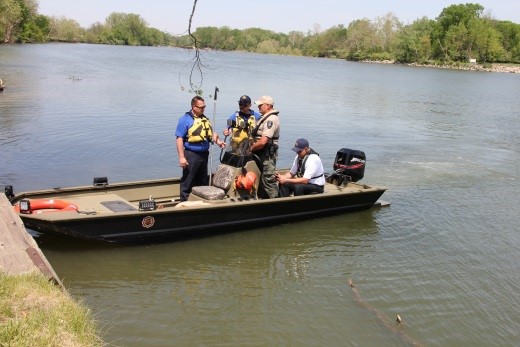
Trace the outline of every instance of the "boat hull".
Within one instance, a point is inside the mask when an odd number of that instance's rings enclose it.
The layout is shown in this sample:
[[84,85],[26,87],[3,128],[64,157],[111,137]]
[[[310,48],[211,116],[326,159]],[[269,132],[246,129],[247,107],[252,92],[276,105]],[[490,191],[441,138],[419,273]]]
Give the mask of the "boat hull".
[[90,218],[76,218],[53,220],[44,220],[21,215],[24,223],[28,228],[44,233],[50,233],[58,235],[66,235],[78,238],[93,239],[112,242],[133,244],[170,241],[182,238],[187,238],[243,229],[263,227],[269,225],[298,221],[371,208],[384,191],[375,191],[369,193],[343,196],[339,195],[334,197],[316,196],[312,200],[291,198],[269,200],[258,200],[245,204],[238,202],[234,204],[196,208],[189,208],[179,211],[163,211],[159,210],[143,213],[94,217]]
[[[20,212],[20,201],[27,200],[37,203],[44,199],[58,199],[78,207],[74,210],[54,211],[32,211],[28,213],[18,212],[27,228],[43,233],[93,240],[131,244],[154,243],[218,233],[262,227],[370,208],[375,204],[386,189],[350,182],[345,185],[326,183],[324,193],[302,196],[295,196],[272,199],[256,199],[254,195],[244,196],[228,191],[225,198],[214,201],[194,198],[190,194],[190,201],[179,202],[179,178],[121,183],[110,185],[63,188],[23,193],[13,197],[11,201]],[[139,210],[139,203],[152,197],[157,203],[156,208],[148,211]]]

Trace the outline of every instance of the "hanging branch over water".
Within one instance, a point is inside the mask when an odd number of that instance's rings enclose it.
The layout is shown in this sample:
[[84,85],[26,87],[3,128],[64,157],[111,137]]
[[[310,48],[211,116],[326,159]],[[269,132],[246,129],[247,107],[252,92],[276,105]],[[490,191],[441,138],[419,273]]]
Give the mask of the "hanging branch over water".
[[[190,71],[189,78],[189,83],[190,87],[189,91],[199,95],[203,93],[201,88],[203,80],[203,75],[202,68],[206,67],[202,63],[201,59],[201,55],[198,44],[197,38],[192,34],[191,29],[192,21],[195,11],[198,0],[194,0],[192,11],[189,19],[188,32],[189,36],[193,39],[193,49],[195,53],[193,59],[191,60],[192,64]],[[180,73],[179,78],[180,80]]]

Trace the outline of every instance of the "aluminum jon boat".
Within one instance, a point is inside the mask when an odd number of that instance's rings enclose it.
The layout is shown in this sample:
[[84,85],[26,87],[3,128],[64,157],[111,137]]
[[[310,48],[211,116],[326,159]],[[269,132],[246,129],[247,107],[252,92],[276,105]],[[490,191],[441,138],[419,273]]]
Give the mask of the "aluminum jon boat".
[[[180,178],[160,179],[109,184],[106,177],[96,177],[90,186],[59,188],[14,194],[12,186],[5,186],[5,192],[27,228],[43,233],[101,241],[133,244],[162,242],[235,230],[242,230],[270,224],[278,224],[371,208],[387,189],[358,183],[364,174],[365,156],[363,152],[344,148],[337,153],[334,163],[334,173],[327,176],[324,193],[271,199],[258,199],[256,195],[260,172],[252,157],[240,156],[226,152],[211,180],[212,184],[208,186],[194,187],[187,202],[180,202],[179,197]],[[251,187],[240,185],[240,179],[250,177],[254,181]]]

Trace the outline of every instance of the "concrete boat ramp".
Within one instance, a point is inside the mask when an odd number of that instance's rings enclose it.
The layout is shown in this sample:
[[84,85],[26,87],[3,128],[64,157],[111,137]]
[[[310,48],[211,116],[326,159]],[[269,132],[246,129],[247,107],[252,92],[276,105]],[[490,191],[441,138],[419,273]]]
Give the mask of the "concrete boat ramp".
[[54,282],[63,289],[64,287],[50,264],[31,235],[26,230],[22,221],[13,208],[6,195],[0,192],[0,271],[10,275],[17,275],[39,271],[50,280]]

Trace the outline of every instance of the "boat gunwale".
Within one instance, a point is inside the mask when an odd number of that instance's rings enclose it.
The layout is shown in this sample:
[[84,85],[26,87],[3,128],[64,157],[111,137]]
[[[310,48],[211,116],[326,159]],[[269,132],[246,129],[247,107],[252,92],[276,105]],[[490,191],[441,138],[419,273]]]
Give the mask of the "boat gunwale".
[[[340,190],[327,190],[323,193],[298,196],[282,197],[274,199],[244,199],[240,200],[236,197],[228,197],[222,200],[198,200],[192,202],[201,202],[192,206],[188,205],[180,207],[175,206],[146,211],[135,210],[131,211],[110,212],[100,213],[88,213],[92,211],[65,211],[53,213],[31,214],[21,214],[24,218],[51,222],[91,220],[113,218],[125,218],[131,216],[158,215],[167,214],[180,214],[194,210],[223,209],[235,208],[238,204],[242,207],[253,205],[276,204],[285,203],[289,201],[324,200],[337,196],[349,196],[381,191],[381,195],[388,189],[378,186],[368,186],[364,184],[354,183],[348,183],[356,185],[357,190],[346,190],[347,187],[340,187],[334,184],[327,183],[326,186],[330,188],[336,187]],[[85,190],[80,187],[65,188],[57,193],[55,190],[44,190],[18,194],[13,199],[13,204],[25,198],[44,196],[44,198],[53,198],[68,199],[74,203],[74,197],[68,197],[64,193],[66,188],[68,193],[81,192],[85,193],[85,196],[101,188],[87,186]],[[132,182],[119,185],[119,187],[125,187],[132,186]],[[106,190],[98,191],[100,195],[107,194]],[[158,182],[158,180],[154,180],[151,182]],[[84,194],[78,194],[79,197]]]

